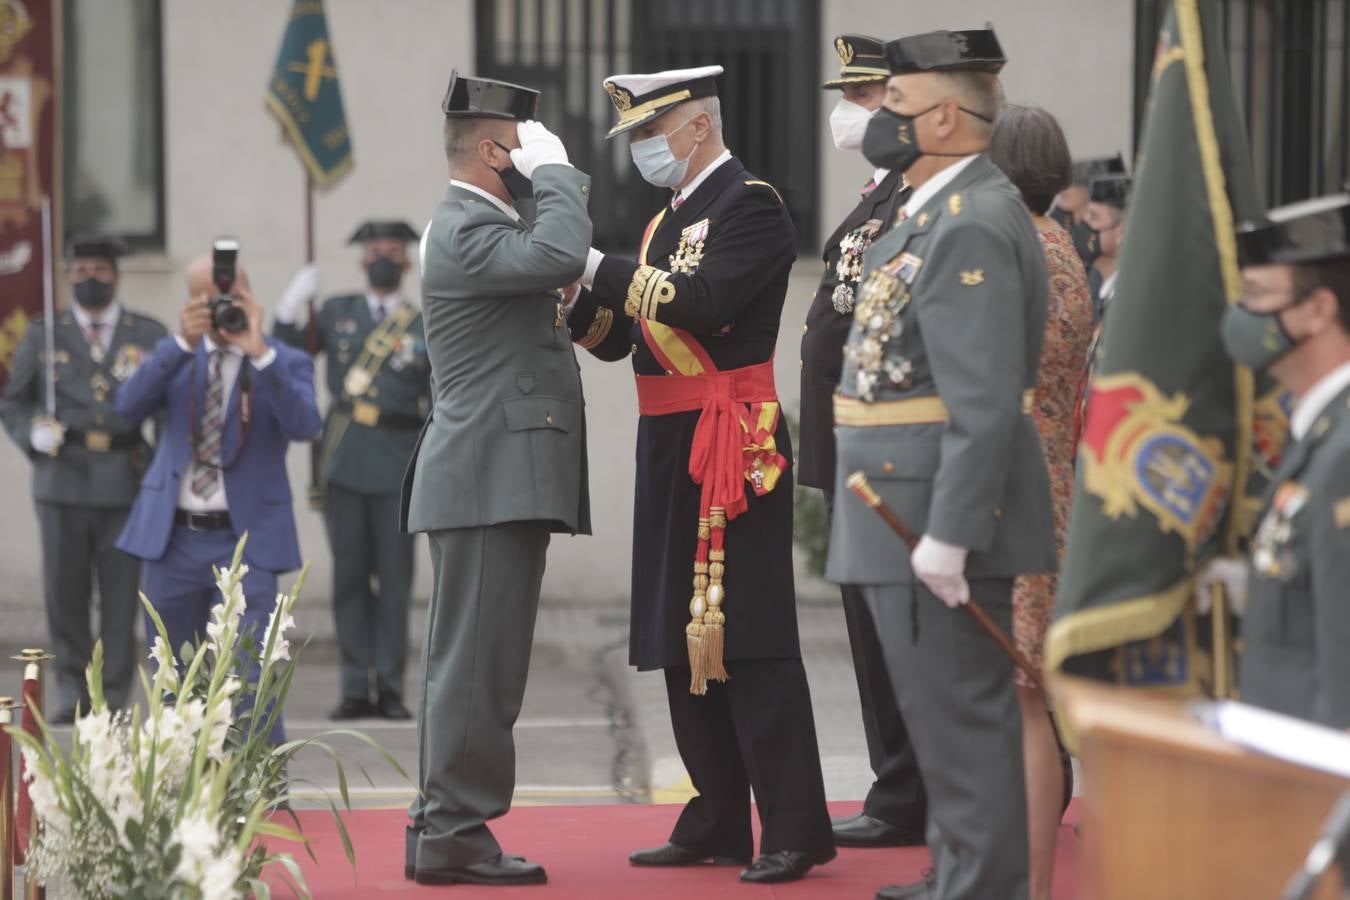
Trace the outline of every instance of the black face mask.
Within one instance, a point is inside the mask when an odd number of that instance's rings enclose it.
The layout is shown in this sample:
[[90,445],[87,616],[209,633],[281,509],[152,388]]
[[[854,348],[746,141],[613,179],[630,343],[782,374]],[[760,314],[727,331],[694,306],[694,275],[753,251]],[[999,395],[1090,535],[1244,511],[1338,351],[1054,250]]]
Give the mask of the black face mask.
[[112,301],[114,294],[114,286],[91,277],[76,283],[73,287],[74,298],[81,307],[87,310],[96,311],[105,308]]
[[1101,245],[1100,234],[1089,226],[1084,220],[1073,224],[1071,234],[1075,249],[1082,260],[1086,269],[1090,269],[1095,261],[1101,256]]
[[[533,198],[533,189],[531,180],[512,167],[501,170],[496,170],[505,188],[514,201],[521,201]],[[499,143],[494,141],[497,146],[509,154],[509,149]]]
[[[904,174],[922,155],[964,157],[969,153],[939,153],[922,150],[918,144],[916,120],[938,108],[940,103],[914,115],[903,115],[884,107],[879,108],[868,123],[864,136],[862,151],[869,163],[879,168],[884,168]],[[987,122],[992,121],[987,117],[959,106],[960,111]]]
[[381,289],[392,289],[397,287],[401,280],[403,272],[403,266],[388,257],[379,256],[366,265],[367,276],[370,286]]

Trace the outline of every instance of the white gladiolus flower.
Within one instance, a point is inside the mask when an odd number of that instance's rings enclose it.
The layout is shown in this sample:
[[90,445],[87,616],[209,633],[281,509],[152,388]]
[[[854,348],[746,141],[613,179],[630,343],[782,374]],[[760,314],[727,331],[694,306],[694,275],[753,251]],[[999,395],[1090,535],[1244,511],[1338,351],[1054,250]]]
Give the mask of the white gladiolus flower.
[[237,895],[235,884],[242,869],[242,858],[237,850],[231,848],[226,852],[216,855],[207,866],[199,885],[202,893],[202,900],[233,900]]
[[290,601],[287,595],[279,593],[269,621],[263,644],[264,648],[275,639],[268,663],[274,663],[290,660],[290,643],[283,637],[289,630],[295,628],[295,621],[289,612]]
[[179,689],[179,680],[177,668],[177,661],[171,649],[160,636],[156,635],[148,658],[154,665],[156,672],[156,678],[162,678],[166,691],[175,692]]

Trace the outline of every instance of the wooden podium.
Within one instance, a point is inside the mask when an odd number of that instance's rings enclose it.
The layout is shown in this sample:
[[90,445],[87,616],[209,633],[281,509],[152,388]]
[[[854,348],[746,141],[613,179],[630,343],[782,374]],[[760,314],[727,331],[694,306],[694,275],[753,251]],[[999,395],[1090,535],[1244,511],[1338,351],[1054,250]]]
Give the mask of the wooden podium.
[[[1334,776],[1250,752],[1228,742],[1190,717],[1179,699],[1149,696],[1089,681],[1060,676],[1051,685],[1059,710],[1078,737],[1082,772],[1080,897],[1090,900],[1278,900],[1291,874],[1301,865],[1336,800],[1350,783]],[[1338,873],[1331,871],[1314,896],[1321,900],[1340,898]]]

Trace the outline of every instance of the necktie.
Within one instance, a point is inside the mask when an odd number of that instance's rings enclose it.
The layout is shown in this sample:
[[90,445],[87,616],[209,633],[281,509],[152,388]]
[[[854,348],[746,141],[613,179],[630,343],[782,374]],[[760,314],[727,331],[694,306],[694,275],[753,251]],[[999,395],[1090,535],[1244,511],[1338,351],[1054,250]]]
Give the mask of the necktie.
[[671,202],[672,210],[678,210],[685,200],[681,192],[677,192]]
[[202,420],[202,432],[190,489],[194,495],[203,500],[211,496],[219,489],[221,473],[223,428],[224,424],[224,394],[221,367],[225,351],[217,349],[210,352],[208,381]]
[[385,308],[383,303],[377,303],[372,312],[372,317],[375,324],[379,325],[385,316]]
[[860,196],[864,198],[866,197],[876,189],[878,183],[873,179],[869,179],[860,192]]
[[91,357],[96,362],[101,362],[105,352],[102,337],[102,333],[106,323],[99,321],[91,320],[85,330],[86,335],[90,348]]

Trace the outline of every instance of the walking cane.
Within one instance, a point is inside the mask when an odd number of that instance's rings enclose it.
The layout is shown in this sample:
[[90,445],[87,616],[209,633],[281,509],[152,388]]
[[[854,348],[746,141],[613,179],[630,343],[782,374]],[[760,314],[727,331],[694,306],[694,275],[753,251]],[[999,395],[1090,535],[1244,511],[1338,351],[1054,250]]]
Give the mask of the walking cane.
[[[859,471],[852,474],[846,481],[846,486],[868,506],[874,510],[900,538],[912,552],[920,539],[886,504],[872,487],[864,473]],[[971,598],[962,606],[1015,664],[1023,671],[1036,687],[1044,693],[1045,689],[1040,674],[1016,647],[1004,632],[975,599]]]

